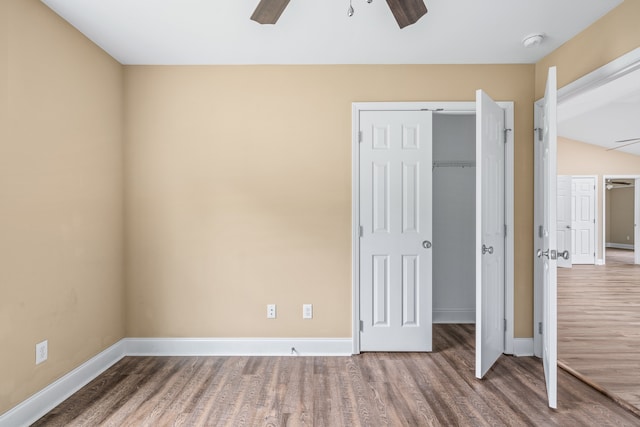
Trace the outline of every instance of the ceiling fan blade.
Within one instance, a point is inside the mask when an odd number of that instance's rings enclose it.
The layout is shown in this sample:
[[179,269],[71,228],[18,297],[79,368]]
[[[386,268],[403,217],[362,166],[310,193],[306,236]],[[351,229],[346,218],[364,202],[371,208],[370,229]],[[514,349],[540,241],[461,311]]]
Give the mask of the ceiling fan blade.
[[[630,142],[626,144],[615,147],[610,148],[605,151],[608,151],[617,150],[624,147],[640,143],[640,139],[639,139],[634,142]],[[632,141],[633,141],[633,139],[629,140]]]
[[260,2],[254,11],[250,19],[262,24],[275,24],[284,10],[287,6],[290,0],[260,0]]
[[427,9],[424,3],[424,0],[386,0],[398,24],[401,29],[416,22],[427,13]]
[[614,142],[616,143],[621,143],[633,141],[639,141],[640,139],[640,137],[636,138],[634,138],[622,140],[618,140]]

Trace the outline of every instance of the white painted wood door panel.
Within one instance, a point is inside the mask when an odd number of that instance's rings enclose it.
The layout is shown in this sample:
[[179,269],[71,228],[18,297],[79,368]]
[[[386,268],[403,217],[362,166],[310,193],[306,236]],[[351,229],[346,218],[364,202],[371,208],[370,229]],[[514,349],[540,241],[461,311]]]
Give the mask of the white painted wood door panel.
[[537,125],[541,130],[542,138],[536,138],[537,145],[535,158],[536,184],[534,207],[536,211],[536,220],[541,222],[536,224],[536,235],[535,240],[541,247],[537,249],[536,264],[534,268],[538,271],[535,277],[536,282],[535,287],[541,291],[540,303],[542,307],[541,319],[542,329],[542,355],[548,401],[548,405],[553,408],[557,408],[557,241],[557,184],[556,180],[557,168],[557,97],[556,68],[552,66],[549,70],[542,112]]
[[573,180],[572,176],[564,175],[557,177],[557,230],[558,252],[569,251],[569,259],[558,258],[558,267],[568,268],[572,268],[572,262],[571,255],[573,251],[572,244],[573,241],[572,234],[572,188]]
[[595,214],[596,210],[595,199],[595,189],[596,183],[595,178],[589,177],[577,177],[572,180],[573,187],[572,192],[572,230],[573,234],[572,239],[572,259],[574,264],[595,264]]
[[432,113],[427,111],[362,111],[360,115],[360,129],[362,136],[360,148],[360,223],[362,230],[360,241],[360,314],[361,320],[360,351],[432,351],[432,259],[431,238],[432,232]]
[[504,110],[482,91],[478,90],[476,94],[477,113],[476,118],[476,378],[482,378],[504,351],[504,333],[505,329],[504,298],[505,220],[504,199],[505,190],[504,181],[505,159],[504,155],[505,123]]

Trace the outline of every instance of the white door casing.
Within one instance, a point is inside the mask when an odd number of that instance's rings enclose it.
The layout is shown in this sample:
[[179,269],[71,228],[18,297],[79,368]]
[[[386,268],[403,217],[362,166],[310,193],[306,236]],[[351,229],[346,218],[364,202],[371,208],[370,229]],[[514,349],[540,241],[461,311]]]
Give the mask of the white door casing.
[[550,67],[548,75],[545,96],[542,102],[536,105],[536,136],[535,175],[534,208],[536,225],[534,241],[538,245],[534,264],[535,278],[535,295],[540,297],[542,301],[536,301],[542,312],[536,314],[536,320],[540,320],[541,328],[533,333],[541,334],[541,349],[549,407],[557,408],[557,242],[556,227],[557,205],[557,185],[556,181],[557,167],[557,104],[556,67]]
[[570,251],[568,259],[562,257],[558,257],[558,267],[567,268],[572,268],[572,261],[571,257],[573,252],[572,247],[572,193],[572,186],[573,180],[572,176],[564,175],[557,176],[557,230],[558,252]]
[[[353,354],[361,353],[361,308],[362,304],[360,300],[362,284],[360,266],[360,203],[361,199],[360,194],[361,189],[360,182],[360,117],[362,112],[371,111],[445,111],[455,114],[459,112],[465,114],[476,111],[476,102],[357,102],[352,104],[352,283],[352,326]],[[506,241],[505,292],[504,310],[506,319],[505,344],[504,352],[509,355],[514,353],[514,247],[514,143],[513,132],[508,132],[505,147],[506,158],[505,173],[505,196],[506,200],[505,217],[507,233]],[[507,127],[514,129],[514,102],[499,102],[500,107],[505,111]]]
[[571,255],[573,264],[595,264],[596,254],[595,232],[596,228],[596,177],[573,177],[572,182],[572,238]]
[[360,147],[360,223],[362,230],[360,241],[360,262],[361,288],[360,305],[362,325],[360,336],[360,350],[365,351],[431,351],[432,345],[432,251],[431,247],[432,231],[432,113],[428,111],[362,111],[360,117],[360,129],[362,136]]
[[505,223],[504,182],[505,148],[505,111],[482,91],[478,90],[476,94],[477,111],[476,116],[476,378],[482,378],[504,351],[505,322],[504,307]]
[[640,179],[636,178],[634,184],[634,264],[640,264]]

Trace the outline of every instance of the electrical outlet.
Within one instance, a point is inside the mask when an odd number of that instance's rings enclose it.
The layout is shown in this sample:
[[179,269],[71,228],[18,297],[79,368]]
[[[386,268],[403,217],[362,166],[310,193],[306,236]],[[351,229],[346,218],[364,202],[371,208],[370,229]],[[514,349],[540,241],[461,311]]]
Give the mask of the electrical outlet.
[[36,365],[40,364],[47,360],[48,356],[48,342],[49,341],[45,340],[41,342],[36,344],[36,352],[35,359]]
[[275,319],[276,317],[276,304],[268,304],[267,307],[267,318],[270,319]]
[[312,319],[313,315],[313,308],[312,304],[303,304],[303,319]]

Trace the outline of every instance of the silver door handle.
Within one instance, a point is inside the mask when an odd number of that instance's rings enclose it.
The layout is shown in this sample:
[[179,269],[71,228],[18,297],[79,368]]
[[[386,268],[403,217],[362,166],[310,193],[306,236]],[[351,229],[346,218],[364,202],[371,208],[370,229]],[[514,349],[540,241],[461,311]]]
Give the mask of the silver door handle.
[[494,250],[494,248],[492,246],[488,247],[487,246],[483,244],[482,247],[482,253],[483,255],[487,253],[492,254],[493,254]]
[[430,241],[426,240],[422,242],[422,246],[426,249],[428,249],[432,247],[432,243]]
[[544,256],[552,260],[556,260],[558,258],[562,258],[566,260],[568,260],[570,256],[570,254],[568,250],[562,251],[564,252],[559,252],[556,250],[549,250],[549,249],[543,252],[542,250],[538,249],[536,254],[539,259],[543,256]]

